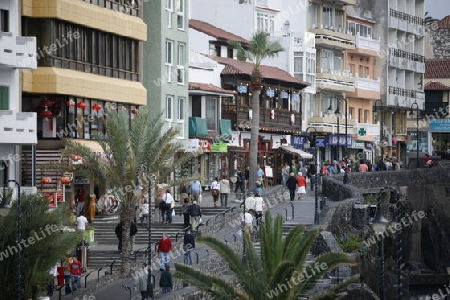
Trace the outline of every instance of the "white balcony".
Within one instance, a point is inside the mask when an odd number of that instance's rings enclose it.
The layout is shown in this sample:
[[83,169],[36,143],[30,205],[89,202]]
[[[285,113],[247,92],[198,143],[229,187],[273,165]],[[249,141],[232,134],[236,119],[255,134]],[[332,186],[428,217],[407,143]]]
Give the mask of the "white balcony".
[[37,114],[33,112],[19,112],[11,110],[0,110],[0,144],[37,144]]
[[416,62],[416,69],[415,71],[419,73],[425,73],[425,63],[421,62]]
[[398,65],[398,62],[397,57],[393,55],[389,55],[389,66],[396,67],[397,69]]
[[9,32],[0,32],[0,68],[8,68],[31,69],[37,69],[36,46],[36,37],[28,37],[16,36]]
[[390,28],[394,28],[397,29],[398,27],[398,22],[399,22],[398,18],[394,17],[395,16],[390,16],[389,19],[389,26]]
[[363,37],[359,35],[356,36],[355,44],[356,48],[358,48],[375,51],[379,52],[381,48],[380,44],[380,40],[375,40],[369,37]]
[[356,123],[356,132],[359,133],[361,128],[365,130],[365,135],[368,136],[378,136],[380,132],[380,126],[379,124],[363,123]]
[[355,77],[355,88],[360,89],[372,91],[380,92],[380,79],[374,80],[375,79],[365,78]]

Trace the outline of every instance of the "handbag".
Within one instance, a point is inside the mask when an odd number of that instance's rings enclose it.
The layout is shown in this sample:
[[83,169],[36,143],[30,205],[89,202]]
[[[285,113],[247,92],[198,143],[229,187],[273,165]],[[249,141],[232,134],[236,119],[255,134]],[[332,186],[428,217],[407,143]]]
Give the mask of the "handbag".
[[175,216],[176,215],[175,210],[174,208],[172,211],[172,216]]
[[218,190],[216,189],[212,189],[211,192],[212,196],[217,196],[218,194]]

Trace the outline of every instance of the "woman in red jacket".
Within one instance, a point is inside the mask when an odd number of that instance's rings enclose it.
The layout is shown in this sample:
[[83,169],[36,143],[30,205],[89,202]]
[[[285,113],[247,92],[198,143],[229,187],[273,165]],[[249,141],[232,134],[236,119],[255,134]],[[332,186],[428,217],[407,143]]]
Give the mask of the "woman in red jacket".
[[303,173],[299,172],[297,178],[297,192],[295,192],[299,195],[298,198],[299,201],[303,199],[304,196],[306,196],[306,178],[301,174]]
[[164,271],[166,268],[166,264],[167,266],[170,262],[170,252],[172,251],[173,247],[170,238],[168,238],[166,233],[163,233],[162,237],[159,241],[156,247],[155,251],[159,253],[160,255],[160,271]]

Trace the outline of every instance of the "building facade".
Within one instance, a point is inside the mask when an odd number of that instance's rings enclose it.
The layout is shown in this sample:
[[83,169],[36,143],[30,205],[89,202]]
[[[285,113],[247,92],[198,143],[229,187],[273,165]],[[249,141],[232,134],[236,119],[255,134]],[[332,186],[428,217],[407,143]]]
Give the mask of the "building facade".
[[[105,108],[127,110],[131,122],[139,107],[147,104],[147,94],[142,82],[143,78],[142,61],[142,45],[147,37],[147,27],[142,18],[142,7],[135,3],[129,4],[110,1],[83,1],[51,0],[44,3],[28,0],[23,0],[21,4],[23,33],[37,37],[37,69],[33,71],[25,71],[22,78],[23,94],[22,111],[37,113],[37,124],[38,144],[35,150],[23,147],[23,156],[28,158],[22,163],[22,172],[27,177],[22,180],[27,183],[35,176],[39,190],[52,193],[61,188],[60,184],[61,170],[52,169],[48,166],[60,160],[65,138],[76,139],[100,155],[102,150],[94,140],[101,138],[105,131],[103,119],[106,115]],[[66,196],[73,199],[73,188],[82,188],[88,196],[95,192],[98,197],[105,192],[106,187],[101,184],[97,186],[88,178],[74,178],[70,186],[66,188]],[[53,183],[44,185],[40,182],[43,177],[50,177]],[[34,168],[30,157],[35,157],[36,163]]]

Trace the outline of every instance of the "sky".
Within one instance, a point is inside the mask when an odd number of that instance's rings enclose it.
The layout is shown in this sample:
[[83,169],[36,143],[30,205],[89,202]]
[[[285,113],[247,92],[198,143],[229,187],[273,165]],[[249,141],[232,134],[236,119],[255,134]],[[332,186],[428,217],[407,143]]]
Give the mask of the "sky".
[[428,16],[429,15],[436,19],[441,19],[449,15],[450,15],[450,0],[425,0],[425,12],[429,12]]

